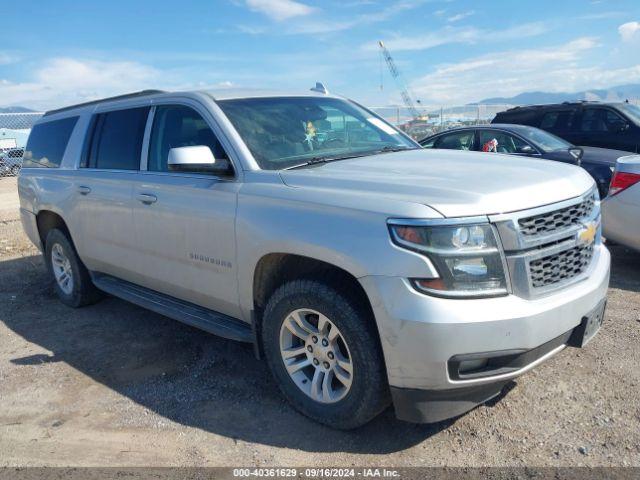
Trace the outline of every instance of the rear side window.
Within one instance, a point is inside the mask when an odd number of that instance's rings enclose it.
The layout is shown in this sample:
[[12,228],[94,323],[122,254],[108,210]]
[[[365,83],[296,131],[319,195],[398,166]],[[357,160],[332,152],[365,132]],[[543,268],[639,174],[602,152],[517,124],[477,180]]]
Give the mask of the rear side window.
[[472,130],[461,132],[446,134],[438,138],[434,143],[434,147],[438,149],[473,150],[474,138],[474,131]]
[[56,168],[60,166],[71,134],[77,122],[78,117],[70,117],[59,120],[52,121],[35,125],[31,131],[25,150],[23,167],[30,168],[39,167]]
[[558,130],[569,129],[573,126],[574,112],[575,111],[570,110],[566,111],[554,111],[545,113],[543,117],[540,124],[540,128],[544,130]]
[[587,108],[582,115],[581,130],[584,132],[602,132],[613,133],[618,132],[627,123],[621,116],[611,110],[599,108]]
[[143,139],[149,107],[130,109],[113,111],[99,114],[95,117],[93,124],[94,127],[89,150],[88,164],[89,168],[120,170],[139,170]]
[[536,126],[539,121],[539,117],[537,112],[527,111],[508,111],[504,112],[499,112],[491,123],[506,123],[527,125]]

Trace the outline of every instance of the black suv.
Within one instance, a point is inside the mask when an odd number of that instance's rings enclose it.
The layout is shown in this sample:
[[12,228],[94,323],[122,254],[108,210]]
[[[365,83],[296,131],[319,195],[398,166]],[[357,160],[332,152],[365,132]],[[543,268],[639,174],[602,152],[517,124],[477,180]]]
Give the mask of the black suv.
[[593,146],[627,151],[636,153],[640,153],[640,107],[627,103],[578,102],[574,103],[565,102],[561,104],[540,105],[516,107],[497,114],[492,123],[501,123],[520,124],[534,126],[553,133],[575,145]]

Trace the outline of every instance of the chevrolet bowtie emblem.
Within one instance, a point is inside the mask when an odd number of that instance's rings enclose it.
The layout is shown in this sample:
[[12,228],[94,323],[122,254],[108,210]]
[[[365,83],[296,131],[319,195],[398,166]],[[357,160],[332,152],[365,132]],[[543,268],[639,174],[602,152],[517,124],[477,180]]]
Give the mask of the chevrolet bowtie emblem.
[[579,231],[577,235],[580,243],[585,245],[589,245],[594,242],[597,230],[597,226],[596,226],[595,222],[590,222],[584,225],[584,228]]

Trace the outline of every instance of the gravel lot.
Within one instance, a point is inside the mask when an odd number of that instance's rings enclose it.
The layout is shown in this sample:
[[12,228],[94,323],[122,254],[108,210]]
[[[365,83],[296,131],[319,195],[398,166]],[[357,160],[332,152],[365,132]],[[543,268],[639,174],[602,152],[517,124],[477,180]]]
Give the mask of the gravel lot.
[[79,310],[68,309],[55,299],[39,254],[22,233],[18,218],[15,179],[0,179],[0,466],[54,465],[61,466],[347,466],[390,465],[508,466],[640,465],[640,254],[612,246],[614,260],[606,321],[600,333],[584,350],[569,349],[514,382],[502,397],[457,419],[434,425],[410,425],[395,420],[391,410],[358,431],[345,433],[329,430],[297,414],[283,401],[264,364],[254,359],[250,346],[218,338],[113,298]]

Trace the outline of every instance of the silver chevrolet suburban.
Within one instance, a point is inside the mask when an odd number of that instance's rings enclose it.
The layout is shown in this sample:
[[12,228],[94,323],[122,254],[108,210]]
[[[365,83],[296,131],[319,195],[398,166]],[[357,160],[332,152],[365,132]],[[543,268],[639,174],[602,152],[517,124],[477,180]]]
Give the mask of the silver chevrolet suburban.
[[31,241],[42,250],[58,298],[74,308],[98,301],[103,291],[214,334],[254,344],[256,355],[265,358],[284,396],[302,413],[329,426],[347,429],[365,424],[392,403],[399,419],[415,422],[433,422],[456,416],[499,394],[506,383],[569,346],[582,347],[593,337],[603,320],[611,257],[601,241],[600,202],[593,180],[580,168],[555,162],[469,152],[425,150],[380,117],[355,102],[330,94],[321,87],[301,93],[173,93],[146,91],[50,111],[34,127],[27,143],[19,187],[22,224]]

